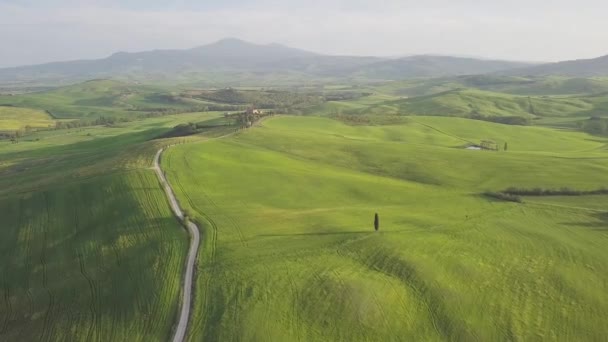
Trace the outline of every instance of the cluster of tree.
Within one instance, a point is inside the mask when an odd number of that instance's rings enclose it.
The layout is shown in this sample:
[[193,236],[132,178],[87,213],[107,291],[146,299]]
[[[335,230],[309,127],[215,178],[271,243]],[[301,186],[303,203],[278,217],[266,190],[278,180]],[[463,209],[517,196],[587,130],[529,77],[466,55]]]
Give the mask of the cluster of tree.
[[340,101],[355,100],[364,97],[372,95],[372,93],[364,92],[336,92],[334,93],[330,93],[324,94],[324,97],[325,101]]
[[55,124],[55,129],[69,129],[102,125],[110,127],[118,123],[129,122],[133,120],[125,117],[108,117],[100,116],[99,118],[92,120],[83,119],[70,121],[57,121]]
[[511,187],[507,189],[500,192],[507,195],[524,196],[573,196],[596,195],[608,195],[608,188],[602,188],[594,190],[580,190],[572,189],[567,187],[563,187],[559,189],[551,189],[537,188],[529,189]]
[[498,149],[498,145],[496,142],[488,140],[482,140],[479,146],[480,147],[485,150],[490,150],[497,151]]
[[191,123],[193,122],[177,125],[171,130],[157,137],[156,139],[188,136],[200,133],[207,129],[211,129],[221,127],[227,127],[231,126],[236,128],[235,129],[251,127],[257,121],[264,117],[274,115],[274,112],[263,112],[251,109],[245,111],[231,114],[226,112],[223,119],[215,120],[210,124],[208,121],[196,123]]
[[265,117],[274,115],[274,112],[268,111],[269,112],[264,112],[250,108],[246,111],[233,114],[225,114],[225,119],[233,119],[235,124],[241,128],[248,128],[250,127],[262,118]]
[[485,121],[509,125],[513,125],[526,126],[531,124],[531,119],[519,116],[484,116],[480,114],[476,111],[473,111],[469,116],[470,119]]
[[350,114],[342,112],[334,113],[330,116],[335,119],[343,122],[349,125],[393,125],[402,124],[408,120],[406,117],[398,115],[367,114],[353,113]]
[[226,124],[210,125],[204,122],[200,123],[193,123],[189,122],[191,123],[181,124],[176,126],[171,130],[156,138],[158,139],[165,138],[180,137],[192,135],[199,133],[206,129],[227,126]]
[[592,117],[587,120],[581,122],[581,129],[586,132],[591,134],[600,135],[608,135],[608,118]]
[[219,105],[209,104],[211,105],[197,106],[191,106],[175,108],[167,107],[133,107],[128,111],[143,112],[149,112],[146,114],[153,116],[159,116],[176,114],[189,113],[201,112],[216,111],[237,111],[244,110],[248,107],[244,105]]
[[203,91],[192,91],[186,92],[181,96],[226,104],[254,106],[258,108],[274,109],[285,108],[303,108],[315,105],[320,104],[322,100],[320,96],[275,90],[239,90],[231,88],[226,89]]
[[0,140],[4,140],[8,139],[13,143],[18,143],[21,138],[22,138],[31,132],[43,128],[38,128],[36,129],[28,125],[27,125],[23,128],[12,131],[8,131],[0,132]]
[[17,131],[4,132],[0,132],[0,140],[11,139],[9,140],[13,143],[17,143],[21,137],[25,134],[23,130],[15,130]]

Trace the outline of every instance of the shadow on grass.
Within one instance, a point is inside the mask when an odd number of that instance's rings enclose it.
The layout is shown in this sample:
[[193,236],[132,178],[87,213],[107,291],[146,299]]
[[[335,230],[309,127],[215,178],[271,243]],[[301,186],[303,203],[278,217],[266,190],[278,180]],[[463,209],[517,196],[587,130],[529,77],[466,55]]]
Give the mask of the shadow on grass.
[[571,226],[574,226],[590,228],[593,230],[604,231],[608,231],[608,212],[604,212],[602,213],[597,213],[590,216],[594,217],[598,221],[594,222],[565,222],[564,224]]
[[413,230],[392,230],[388,231],[381,230],[376,232],[372,229],[368,231],[355,231],[333,232],[325,232],[303,233],[281,234],[261,234],[256,236],[261,237],[276,237],[297,236],[323,236],[346,235],[363,235],[382,234],[395,233],[410,232]]
[[14,151],[1,153],[3,159],[9,160],[15,158],[23,159],[26,158],[34,158],[43,156],[46,158],[57,156],[62,156],[66,154],[89,152],[114,152],[119,151],[128,146],[152,140],[152,139],[160,134],[170,130],[170,128],[157,128],[142,131],[125,133],[112,136],[96,136],[89,140],[79,141],[67,144],[59,144],[51,146],[45,146],[24,151]]

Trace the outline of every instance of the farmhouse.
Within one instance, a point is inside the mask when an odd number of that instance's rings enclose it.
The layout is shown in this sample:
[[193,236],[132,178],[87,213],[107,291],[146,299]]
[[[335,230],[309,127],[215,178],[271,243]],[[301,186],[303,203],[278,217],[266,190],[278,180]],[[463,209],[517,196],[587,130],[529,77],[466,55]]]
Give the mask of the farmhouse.
[[257,109],[252,108],[248,108],[246,114],[249,115],[261,115],[262,113],[262,111]]

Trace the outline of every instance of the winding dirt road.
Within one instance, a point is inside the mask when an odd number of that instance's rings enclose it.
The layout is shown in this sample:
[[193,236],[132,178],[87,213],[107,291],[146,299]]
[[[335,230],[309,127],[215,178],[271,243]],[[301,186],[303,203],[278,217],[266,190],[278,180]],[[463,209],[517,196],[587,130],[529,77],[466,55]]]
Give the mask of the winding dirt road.
[[183,342],[186,334],[192,301],[192,292],[194,267],[200,243],[200,235],[198,227],[193,223],[186,219],[179,205],[172,189],[160,167],[160,157],[165,148],[158,150],[154,160],[154,169],[165,192],[170,203],[171,208],[176,217],[186,226],[191,236],[190,245],[183,284],[183,290],[181,306],[181,311],[172,341],[175,342]]

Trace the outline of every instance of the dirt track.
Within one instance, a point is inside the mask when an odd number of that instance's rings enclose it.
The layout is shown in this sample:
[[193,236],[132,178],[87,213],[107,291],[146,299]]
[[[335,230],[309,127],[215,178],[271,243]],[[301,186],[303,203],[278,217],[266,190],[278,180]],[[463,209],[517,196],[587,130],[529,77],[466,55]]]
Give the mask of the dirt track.
[[200,242],[200,235],[198,227],[193,223],[185,219],[183,212],[180,207],[174,194],[173,190],[167,180],[160,166],[160,158],[164,149],[159,149],[154,159],[154,169],[165,192],[169,201],[172,210],[175,215],[187,228],[191,236],[189,252],[184,276],[180,316],[175,328],[174,336],[172,342],[182,342],[186,334],[190,313],[192,301],[192,292],[194,267]]

